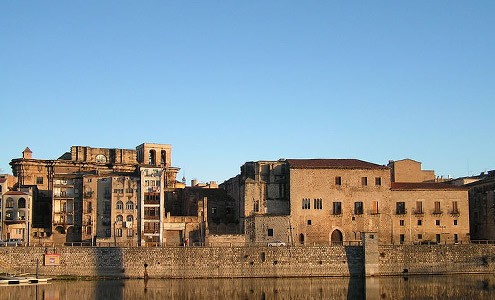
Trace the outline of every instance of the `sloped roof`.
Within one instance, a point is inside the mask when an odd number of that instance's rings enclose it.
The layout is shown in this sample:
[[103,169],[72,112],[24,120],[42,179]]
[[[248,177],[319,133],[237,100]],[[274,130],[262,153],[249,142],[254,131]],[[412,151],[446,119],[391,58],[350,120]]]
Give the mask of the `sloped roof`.
[[416,183],[392,182],[391,185],[391,189],[394,190],[468,190],[468,188],[461,186],[455,186],[450,184],[433,182],[422,182]]
[[291,168],[319,168],[342,169],[390,169],[386,166],[380,165],[356,159],[286,159]]
[[19,191],[9,191],[3,194],[4,195],[27,195],[29,194]]
[[32,151],[28,148],[30,147],[26,147],[24,151],[22,152],[27,152],[32,153]]

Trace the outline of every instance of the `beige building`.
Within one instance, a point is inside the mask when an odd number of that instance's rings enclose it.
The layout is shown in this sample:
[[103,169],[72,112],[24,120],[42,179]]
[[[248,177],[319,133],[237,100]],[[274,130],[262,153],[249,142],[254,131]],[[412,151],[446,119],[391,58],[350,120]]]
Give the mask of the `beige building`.
[[460,187],[441,183],[392,183],[392,201],[393,205],[392,224],[392,234],[391,241],[402,243],[464,243],[469,242],[470,238],[469,233],[469,216],[468,189],[464,187]]
[[15,239],[20,239],[28,243],[31,239],[32,211],[33,195],[36,195],[36,187],[25,187],[18,191],[8,191],[2,194],[0,206],[1,208],[1,225],[0,240]]
[[391,182],[435,182],[435,174],[433,170],[422,170],[421,163],[417,161],[410,159],[402,159],[404,160],[393,161],[389,161],[388,165],[391,169]]
[[54,160],[34,159],[32,151],[27,147],[23,152],[22,158],[14,159],[10,163],[13,171],[18,180],[17,188],[33,185],[39,188],[38,197],[33,205],[37,216],[36,227],[29,231],[32,238],[36,235],[37,241],[49,241],[59,245],[66,243],[133,245],[163,244],[169,234],[167,227],[174,227],[172,218],[165,209],[165,193],[176,189],[178,168],[172,166],[172,147],[167,144],[142,143],[134,149],[96,148],[81,146],[72,146],[71,151]]
[[363,232],[379,232],[379,242],[383,244],[396,243],[422,243],[426,242],[455,243],[469,241],[469,223],[467,189],[435,182],[435,175],[433,171],[425,171],[421,169],[421,163],[408,159],[390,162],[388,166],[380,165],[354,159],[286,159],[288,160],[248,162],[241,167],[241,174],[219,185],[235,199],[239,209],[247,242],[257,244],[262,244],[277,240],[296,245],[344,243],[351,243],[359,241]]

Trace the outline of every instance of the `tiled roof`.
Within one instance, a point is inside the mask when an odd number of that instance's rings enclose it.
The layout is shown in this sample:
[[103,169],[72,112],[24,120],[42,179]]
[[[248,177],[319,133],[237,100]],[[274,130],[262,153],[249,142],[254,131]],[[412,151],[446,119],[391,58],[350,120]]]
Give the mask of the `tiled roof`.
[[3,194],[4,195],[29,195],[25,193],[24,192],[16,191],[15,191],[9,191]]
[[410,183],[396,182],[392,182],[391,185],[391,189],[394,190],[468,190],[468,188],[461,186],[456,186],[444,183],[428,182]]
[[380,165],[363,161],[356,159],[286,159],[291,168],[315,168],[348,169],[390,169],[386,166]]
[[27,152],[32,153],[32,151],[28,148],[30,147],[26,147],[24,151],[22,152]]

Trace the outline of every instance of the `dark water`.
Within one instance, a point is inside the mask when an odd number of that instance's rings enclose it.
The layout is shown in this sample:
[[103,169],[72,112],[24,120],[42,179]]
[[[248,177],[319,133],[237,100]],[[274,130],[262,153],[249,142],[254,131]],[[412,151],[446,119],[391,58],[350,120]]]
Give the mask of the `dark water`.
[[309,278],[269,279],[175,279],[165,280],[151,279],[146,282],[141,280],[68,281],[53,281],[49,284],[32,286],[0,286],[0,299],[33,299],[56,300],[69,299],[74,300],[97,299],[495,299],[495,275],[456,275],[454,276],[411,276],[407,278],[399,277],[389,277],[365,279],[361,278]]

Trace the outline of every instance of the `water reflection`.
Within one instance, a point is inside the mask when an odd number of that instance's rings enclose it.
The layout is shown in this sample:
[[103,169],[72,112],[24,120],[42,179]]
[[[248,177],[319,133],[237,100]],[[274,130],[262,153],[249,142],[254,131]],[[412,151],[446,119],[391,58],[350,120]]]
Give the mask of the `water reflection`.
[[92,299],[495,299],[495,276],[483,275],[457,275],[455,276],[412,276],[407,278],[397,277],[367,278],[303,278],[265,279],[174,279],[160,280],[156,279],[142,280],[69,281],[54,281],[50,284],[34,286],[0,286],[0,299],[37,299],[50,300],[73,299],[79,300]]

